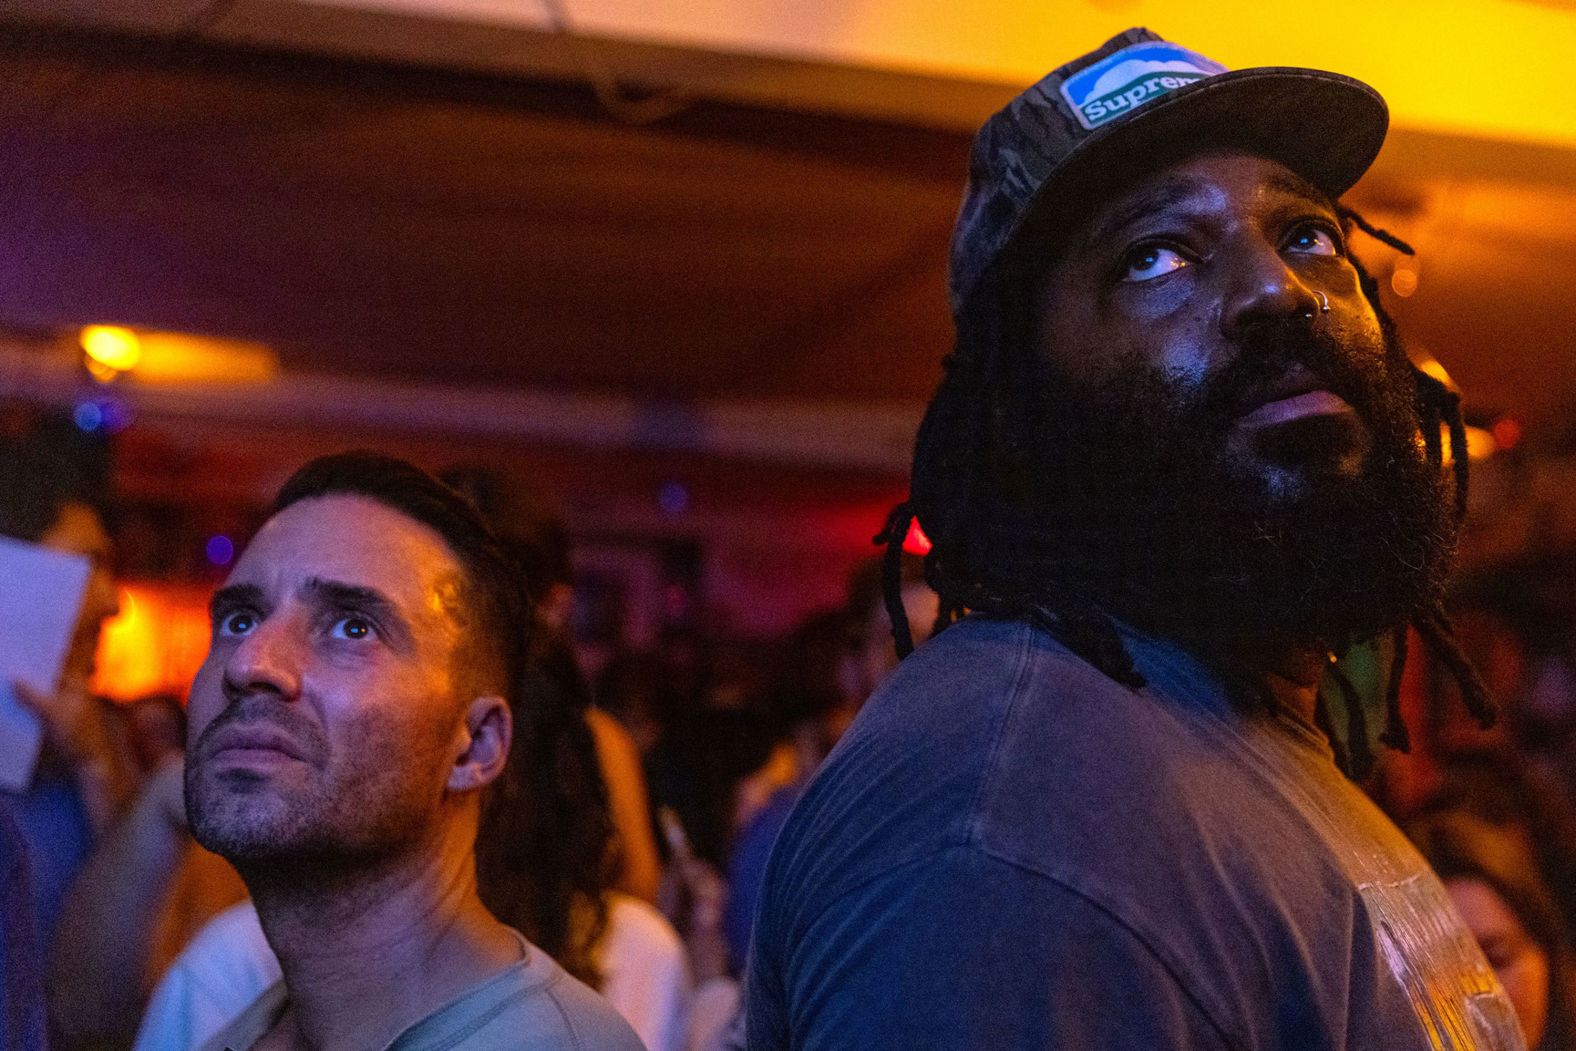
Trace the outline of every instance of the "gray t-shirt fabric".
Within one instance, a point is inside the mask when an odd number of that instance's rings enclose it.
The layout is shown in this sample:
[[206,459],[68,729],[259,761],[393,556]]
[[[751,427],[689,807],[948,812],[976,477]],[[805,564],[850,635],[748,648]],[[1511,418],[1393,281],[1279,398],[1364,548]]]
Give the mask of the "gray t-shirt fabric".
[[1409,1051],[1519,1051],[1524,1047],[1508,1000],[1436,878],[1397,830],[1335,766],[1326,739],[1289,714],[1238,708],[1207,670],[1176,646],[1128,635],[1125,642],[1149,685],[1136,691],[1116,683],[1029,624],[974,616],[943,632],[904,662],[869,703],[807,790],[774,848],[756,921],[746,1000],[750,1051],[853,1049],[1175,1049]]
[[[523,960],[487,979],[402,1032],[382,1051],[644,1051],[642,1043],[631,1028],[602,997],[562,969],[554,960],[521,937]],[[288,992],[282,980],[265,991],[246,1011],[202,1046],[202,1051],[248,1051],[274,1026],[288,1005]]]

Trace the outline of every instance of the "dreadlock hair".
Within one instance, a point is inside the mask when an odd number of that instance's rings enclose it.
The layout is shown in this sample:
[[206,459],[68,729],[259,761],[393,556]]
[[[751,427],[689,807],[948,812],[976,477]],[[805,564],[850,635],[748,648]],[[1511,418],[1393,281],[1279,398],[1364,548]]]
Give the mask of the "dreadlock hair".
[[566,634],[533,616],[549,587],[571,579],[569,534],[562,521],[544,502],[498,472],[475,466],[454,466],[439,477],[471,502],[522,573],[533,617],[520,688],[511,699],[515,738],[504,771],[485,801],[477,846],[478,887],[484,904],[584,983],[600,990],[604,977],[598,965],[598,950],[609,925],[608,895],[615,882],[615,838],[610,802],[587,716],[593,697]]
[[[916,518],[933,543],[924,563],[926,580],[940,597],[937,632],[971,612],[1032,622],[1113,680],[1136,690],[1145,686],[1112,618],[1077,588],[1028,587],[990,569],[985,551],[995,542],[1023,547],[1032,525],[1002,495],[1018,495],[1031,469],[1040,385],[1023,380],[1033,373],[1027,337],[1032,328],[1028,296],[1009,294],[1009,279],[997,269],[958,313],[955,350],[943,360],[943,377],[917,435],[909,498],[894,507],[873,543],[885,546],[884,597],[899,658],[913,651],[912,636],[901,600],[898,573],[903,542]],[[1414,365],[1415,402],[1429,463],[1438,471],[1445,469],[1440,430],[1448,431],[1454,484],[1454,515],[1459,524],[1467,509],[1468,453],[1459,395]],[[1442,604],[1434,603],[1411,622],[1428,649],[1452,671],[1469,712],[1484,729],[1493,724],[1498,711],[1457,640]],[[1344,740],[1334,729],[1322,697],[1315,717],[1331,741],[1341,768],[1356,778],[1371,760],[1361,700],[1349,679],[1336,667],[1333,678],[1346,703],[1348,725]],[[1385,693],[1386,721],[1378,740],[1399,751],[1409,751],[1410,735],[1399,706],[1409,627],[1403,624],[1393,630],[1391,666]],[[1392,344],[1396,326],[1380,300],[1378,281],[1351,255],[1363,292]],[[1403,254],[1414,255],[1412,247],[1344,206],[1337,207],[1341,219]],[[1259,688],[1238,682],[1234,688],[1259,696]]]

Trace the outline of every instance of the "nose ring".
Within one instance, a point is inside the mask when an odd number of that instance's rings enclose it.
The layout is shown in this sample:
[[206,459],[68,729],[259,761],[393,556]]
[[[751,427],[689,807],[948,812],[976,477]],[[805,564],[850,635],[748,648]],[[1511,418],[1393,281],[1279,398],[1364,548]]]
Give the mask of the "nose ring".
[[1318,300],[1319,304],[1319,313],[1327,313],[1331,310],[1327,295],[1321,290],[1314,290],[1314,294]]

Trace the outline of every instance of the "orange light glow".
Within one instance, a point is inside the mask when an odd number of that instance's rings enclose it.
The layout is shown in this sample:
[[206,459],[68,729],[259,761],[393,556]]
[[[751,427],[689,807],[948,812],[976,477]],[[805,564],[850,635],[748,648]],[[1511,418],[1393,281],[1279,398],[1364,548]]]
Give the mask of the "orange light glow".
[[[1499,450],[1495,437],[1489,430],[1473,426],[1465,426],[1465,434],[1469,461],[1485,460]],[[1441,427],[1441,439],[1444,464],[1453,463],[1450,434],[1447,427]]]
[[82,328],[79,339],[81,347],[91,361],[116,372],[123,372],[135,369],[142,359],[142,347],[140,338],[133,330],[117,326],[93,325]]
[[1398,266],[1393,272],[1391,278],[1391,286],[1394,293],[1398,296],[1404,298],[1411,297],[1418,289],[1418,273],[1412,269]]
[[120,613],[105,623],[99,644],[93,688],[96,692],[117,701],[130,701],[155,693],[171,693],[184,698],[207,651],[209,639],[208,588],[200,586],[129,582],[120,588]]
[[265,383],[275,379],[281,373],[278,355],[267,345],[247,341],[169,332],[146,332],[142,334],[143,357],[136,374],[140,383],[178,384],[187,383]]

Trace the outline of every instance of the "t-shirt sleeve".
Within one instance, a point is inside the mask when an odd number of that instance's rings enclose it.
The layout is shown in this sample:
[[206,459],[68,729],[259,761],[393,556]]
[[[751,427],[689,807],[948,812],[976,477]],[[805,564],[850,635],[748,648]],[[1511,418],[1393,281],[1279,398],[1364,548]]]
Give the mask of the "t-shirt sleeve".
[[1079,1049],[1083,1051],[1202,1051],[1229,1047],[1225,1037],[1170,968],[1130,928],[1087,898],[1048,878],[993,858],[970,847],[955,847],[904,866],[842,895],[795,931],[791,912],[774,918],[788,923],[769,930],[753,962],[748,1007],[749,1051],[829,1051],[833,1049]]

